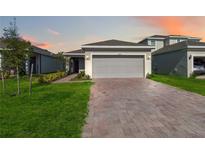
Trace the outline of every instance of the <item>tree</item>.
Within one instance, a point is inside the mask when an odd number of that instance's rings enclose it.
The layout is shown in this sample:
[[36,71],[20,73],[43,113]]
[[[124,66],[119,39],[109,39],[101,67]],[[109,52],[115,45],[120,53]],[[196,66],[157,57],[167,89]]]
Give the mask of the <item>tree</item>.
[[4,73],[2,66],[0,69],[2,83],[2,92],[4,95],[5,91],[5,86]]
[[10,26],[4,28],[3,31],[4,31],[2,40],[5,45],[5,49],[2,52],[3,61],[3,65],[6,67],[9,67],[9,69],[15,69],[16,73],[17,81],[17,95],[20,95],[20,76],[19,78],[20,69],[23,67],[25,67],[25,62],[29,57],[31,55],[32,47],[30,42],[24,40],[19,36],[15,18],[14,17],[14,21],[10,23]]
[[66,61],[64,54],[63,56],[63,52],[58,52],[56,55],[58,63],[59,63],[59,66],[62,65],[62,68],[60,68],[64,70],[65,68],[65,59]]

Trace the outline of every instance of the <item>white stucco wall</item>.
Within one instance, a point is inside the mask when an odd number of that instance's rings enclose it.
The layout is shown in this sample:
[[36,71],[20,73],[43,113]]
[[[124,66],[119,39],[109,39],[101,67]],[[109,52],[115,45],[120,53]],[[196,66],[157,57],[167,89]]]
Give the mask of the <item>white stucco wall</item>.
[[131,51],[133,52],[124,52],[120,51],[120,52],[115,51],[111,51],[101,52],[86,51],[85,56],[85,73],[91,77],[92,79],[92,56],[95,55],[143,55],[145,57],[144,61],[145,59],[145,63],[144,65],[145,69],[144,73],[145,71],[144,77],[145,75],[145,78],[148,73],[150,74],[152,73],[151,68],[151,52],[138,52],[140,51],[135,52]]
[[151,50],[153,51],[157,50],[163,47],[164,47],[164,40],[148,40],[148,45],[152,45],[151,42],[151,41],[155,41],[155,49]]
[[179,39],[179,42],[186,41],[188,39],[178,38],[169,38],[171,39],[166,39],[165,42],[165,46],[173,44],[178,43],[178,41]]
[[169,45],[177,43],[177,40],[175,39],[169,39]]
[[205,50],[203,51],[188,51],[187,54],[187,68],[188,66],[187,72],[189,78],[192,73],[193,73],[194,61],[194,57],[205,57]]

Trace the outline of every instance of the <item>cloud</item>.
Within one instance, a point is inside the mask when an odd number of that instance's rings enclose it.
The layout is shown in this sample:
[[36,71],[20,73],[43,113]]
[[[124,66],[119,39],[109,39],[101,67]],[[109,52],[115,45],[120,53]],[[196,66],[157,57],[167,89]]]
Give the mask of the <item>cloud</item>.
[[36,43],[35,45],[40,48],[47,49],[51,47],[51,44],[47,43],[49,42],[44,42],[42,43]]
[[40,48],[47,49],[51,47],[52,45],[50,43],[46,42],[41,42],[37,40],[38,39],[34,37],[29,35],[23,35],[22,37],[23,39],[31,42],[31,44]]
[[48,28],[47,31],[51,34],[56,36],[60,35],[60,33],[52,29]]
[[202,37],[204,41],[205,39],[205,33],[204,29],[205,25],[205,17],[186,16],[153,16],[151,17],[146,16],[142,17],[136,17],[139,19],[144,23],[152,27],[154,27],[158,29],[161,29],[163,33],[167,34],[171,34],[188,35],[200,37]]

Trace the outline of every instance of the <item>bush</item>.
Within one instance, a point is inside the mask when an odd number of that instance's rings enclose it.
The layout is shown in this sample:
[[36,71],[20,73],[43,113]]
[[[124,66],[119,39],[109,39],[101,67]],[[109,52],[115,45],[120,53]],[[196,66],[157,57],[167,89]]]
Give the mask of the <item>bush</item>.
[[153,74],[149,74],[149,72],[146,76],[146,78],[151,79],[154,75]]
[[65,72],[57,72],[55,73],[45,74],[40,76],[38,80],[39,83],[49,83],[56,80],[61,78],[65,76],[66,75]]
[[71,80],[90,80],[90,76],[85,74],[84,70],[83,72],[82,70],[76,77]]
[[[6,72],[3,72],[4,79],[8,79],[10,76],[10,75],[9,71],[4,71]],[[2,78],[2,74],[0,74],[0,80]],[[2,73],[1,70],[0,73]]]
[[190,76],[189,78],[191,79],[195,79],[197,76],[197,74],[193,72]]

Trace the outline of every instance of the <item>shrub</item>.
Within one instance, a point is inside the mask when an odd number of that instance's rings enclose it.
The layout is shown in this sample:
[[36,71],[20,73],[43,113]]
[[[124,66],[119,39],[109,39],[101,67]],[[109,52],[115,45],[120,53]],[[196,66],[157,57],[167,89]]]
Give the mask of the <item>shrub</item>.
[[146,76],[146,78],[151,79],[154,75],[153,74],[149,74],[149,72]]
[[[9,71],[5,71],[4,73],[3,71],[3,75],[4,79],[6,79],[10,78],[10,74]],[[0,80],[2,78],[2,74],[0,74]],[[2,73],[1,70],[0,73]]]
[[195,79],[197,76],[197,74],[193,72],[190,76],[189,78],[191,79]]
[[65,72],[55,72],[57,73],[52,73],[41,75],[38,80],[39,83],[49,83],[56,80],[61,78],[65,76],[66,75]]
[[76,77],[71,80],[90,80],[90,76],[85,74],[84,70],[83,72],[82,70]]

